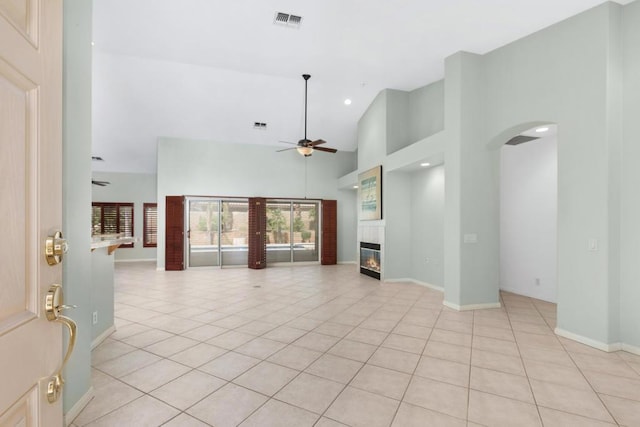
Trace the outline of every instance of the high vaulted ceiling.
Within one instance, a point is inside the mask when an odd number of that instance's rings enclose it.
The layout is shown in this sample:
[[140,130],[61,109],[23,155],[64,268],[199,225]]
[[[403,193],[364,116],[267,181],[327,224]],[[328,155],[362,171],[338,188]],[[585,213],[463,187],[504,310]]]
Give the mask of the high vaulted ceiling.
[[[93,154],[104,158],[105,162],[94,162],[93,170],[154,173],[156,169],[156,142],[158,137],[179,137],[233,143],[274,145],[274,150],[286,147],[280,140],[296,142],[303,137],[304,84],[301,74],[310,73],[308,139],[326,139],[328,146],[350,151],[356,150],[357,122],[378,92],[385,88],[411,90],[441,79],[444,74],[444,59],[453,53],[465,51],[482,54],[599,4],[602,0],[192,0],[94,0],[93,41]],[[273,24],[276,11],[302,16],[301,27],[295,28]],[[267,123],[266,129],[254,130],[254,122]],[[353,100],[350,106],[343,104],[346,98]],[[331,156],[325,152],[313,156]]]

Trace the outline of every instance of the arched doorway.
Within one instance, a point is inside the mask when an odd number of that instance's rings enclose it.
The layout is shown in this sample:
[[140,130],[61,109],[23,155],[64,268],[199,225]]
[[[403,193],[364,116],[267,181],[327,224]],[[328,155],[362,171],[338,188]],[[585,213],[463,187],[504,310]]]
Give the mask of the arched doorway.
[[500,258],[499,287],[503,295],[508,292],[512,295],[521,295],[554,304],[534,303],[551,327],[555,327],[557,294],[557,229],[558,217],[557,213],[558,189],[557,124],[539,121],[520,124],[501,133],[489,143],[490,148],[500,150],[500,172],[499,187],[500,210],[499,233]]

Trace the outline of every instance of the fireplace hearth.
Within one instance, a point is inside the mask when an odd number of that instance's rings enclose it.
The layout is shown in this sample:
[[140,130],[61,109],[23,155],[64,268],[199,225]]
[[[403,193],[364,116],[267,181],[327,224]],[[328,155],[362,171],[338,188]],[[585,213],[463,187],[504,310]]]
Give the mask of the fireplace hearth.
[[374,278],[380,280],[381,276],[381,245],[376,243],[360,242],[360,273]]

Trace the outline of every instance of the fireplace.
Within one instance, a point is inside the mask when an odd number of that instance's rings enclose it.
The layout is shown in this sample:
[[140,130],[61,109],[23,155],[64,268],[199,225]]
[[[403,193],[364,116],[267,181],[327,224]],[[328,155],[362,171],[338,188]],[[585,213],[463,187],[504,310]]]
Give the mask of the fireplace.
[[381,246],[380,244],[364,242],[360,242],[360,272],[366,275],[380,280],[381,276],[381,258],[380,254]]

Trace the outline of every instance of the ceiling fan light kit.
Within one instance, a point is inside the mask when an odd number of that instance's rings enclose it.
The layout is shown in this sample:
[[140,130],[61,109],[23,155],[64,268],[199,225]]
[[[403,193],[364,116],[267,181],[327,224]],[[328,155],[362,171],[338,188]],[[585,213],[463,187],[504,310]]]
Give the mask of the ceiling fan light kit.
[[313,147],[309,146],[298,146],[300,147],[296,147],[296,150],[302,155],[306,157],[311,156],[311,155],[313,152]]
[[[327,142],[321,139],[312,141],[307,138],[307,87],[308,81],[311,76],[312,75],[306,74],[301,75],[305,81],[305,109],[304,126],[305,130],[303,139],[299,140],[295,147],[288,148],[280,150],[277,150],[278,152],[290,150],[295,148],[301,156],[307,157],[311,156],[314,150],[327,152],[331,153],[335,153],[338,151],[336,149],[324,147],[316,147]],[[289,142],[282,141],[281,142],[287,143]]]

